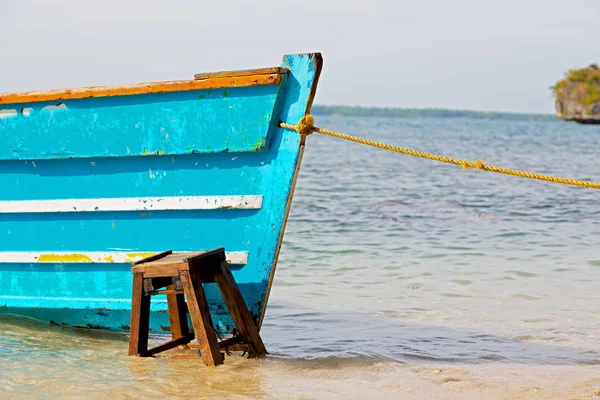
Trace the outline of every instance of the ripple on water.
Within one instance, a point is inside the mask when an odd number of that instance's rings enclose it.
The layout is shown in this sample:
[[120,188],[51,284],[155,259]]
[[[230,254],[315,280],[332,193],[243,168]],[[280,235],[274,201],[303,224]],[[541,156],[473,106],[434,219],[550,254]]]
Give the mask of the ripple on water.
[[451,298],[471,298],[474,296],[468,295],[470,294],[458,293],[440,293],[440,296]]
[[469,280],[465,280],[459,279],[458,280],[454,279],[456,280],[452,280],[450,281],[461,285],[469,285],[473,283],[473,282]]
[[521,237],[526,236],[529,234],[526,232],[504,232],[506,233],[501,233],[494,235],[498,238],[502,238]]
[[590,260],[588,261],[587,261],[589,265],[595,266],[596,267],[600,267],[600,260]]
[[534,273],[524,271],[514,270],[510,270],[506,271],[506,272],[514,274],[520,277],[530,278],[537,277],[538,277],[538,275]]
[[520,293],[515,293],[511,295],[514,298],[521,299],[519,300],[534,301],[538,301],[542,299],[539,297],[534,296],[526,294]]

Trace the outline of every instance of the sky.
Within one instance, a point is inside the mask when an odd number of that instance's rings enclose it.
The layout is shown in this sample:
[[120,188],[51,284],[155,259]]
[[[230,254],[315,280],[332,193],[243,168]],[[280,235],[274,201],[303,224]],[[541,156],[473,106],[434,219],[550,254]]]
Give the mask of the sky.
[[0,0],[0,93],[97,85],[113,85],[188,78],[199,72],[243,69],[280,65],[282,54],[319,51],[323,54],[324,66],[315,102],[319,104],[400,107],[426,107],[496,111],[554,113],[550,88],[569,69],[600,61],[600,0],[455,0],[449,1],[435,0],[288,0],[169,1],[146,0],[60,1]]

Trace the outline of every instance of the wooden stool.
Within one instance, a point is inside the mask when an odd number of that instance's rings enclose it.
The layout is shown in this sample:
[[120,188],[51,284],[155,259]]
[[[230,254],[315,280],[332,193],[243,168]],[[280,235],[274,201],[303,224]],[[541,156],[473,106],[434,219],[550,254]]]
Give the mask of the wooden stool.
[[[251,355],[257,357],[265,356],[267,352],[254,321],[248,309],[226,261],[224,248],[198,253],[173,253],[169,251],[132,263],[133,283],[130,330],[129,354],[145,357],[186,344],[197,337],[201,357],[205,364],[211,366],[222,364],[223,358],[220,349],[236,344],[245,343],[250,347]],[[239,334],[229,339],[218,342],[202,283],[213,283],[217,284]],[[148,338],[151,295],[166,294],[171,328],[172,340],[148,350]],[[186,307],[189,311],[194,331],[189,331]],[[162,288],[166,290],[156,290]]]

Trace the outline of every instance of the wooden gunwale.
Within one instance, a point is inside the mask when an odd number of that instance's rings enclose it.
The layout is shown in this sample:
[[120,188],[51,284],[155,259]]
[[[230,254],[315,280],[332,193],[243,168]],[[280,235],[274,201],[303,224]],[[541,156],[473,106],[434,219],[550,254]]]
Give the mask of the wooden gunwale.
[[264,68],[248,70],[228,71],[215,72],[199,73],[194,75],[195,79],[198,80],[216,78],[237,77],[257,75],[283,74],[287,73],[287,69],[280,67],[271,67],[267,68]]
[[198,90],[230,88],[270,85],[279,85],[286,70],[276,67],[263,69],[219,73],[200,75],[196,79],[145,83],[131,85],[86,87],[80,88],[42,91],[0,94],[0,105],[23,103],[70,100],[74,99],[95,98],[149,94]]

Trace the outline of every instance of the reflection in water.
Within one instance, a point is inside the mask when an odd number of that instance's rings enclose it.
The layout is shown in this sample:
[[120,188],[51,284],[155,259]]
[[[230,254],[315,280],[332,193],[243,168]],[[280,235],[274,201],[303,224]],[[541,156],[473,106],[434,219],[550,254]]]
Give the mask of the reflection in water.
[[[206,368],[197,360],[140,359],[127,356],[127,342],[124,336],[72,330],[5,316],[0,318],[0,398],[256,398],[472,398],[591,398],[600,387],[596,372],[600,357],[600,319],[597,312],[600,257],[595,241],[600,231],[598,192],[483,173],[400,156],[317,135],[310,136],[262,334],[271,356],[260,361],[228,356],[224,367]],[[427,151],[545,173],[594,179],[599,132],[596,128],[559,123],[450,120],[412,120],[377,118],[322,118],[321,125]]]

